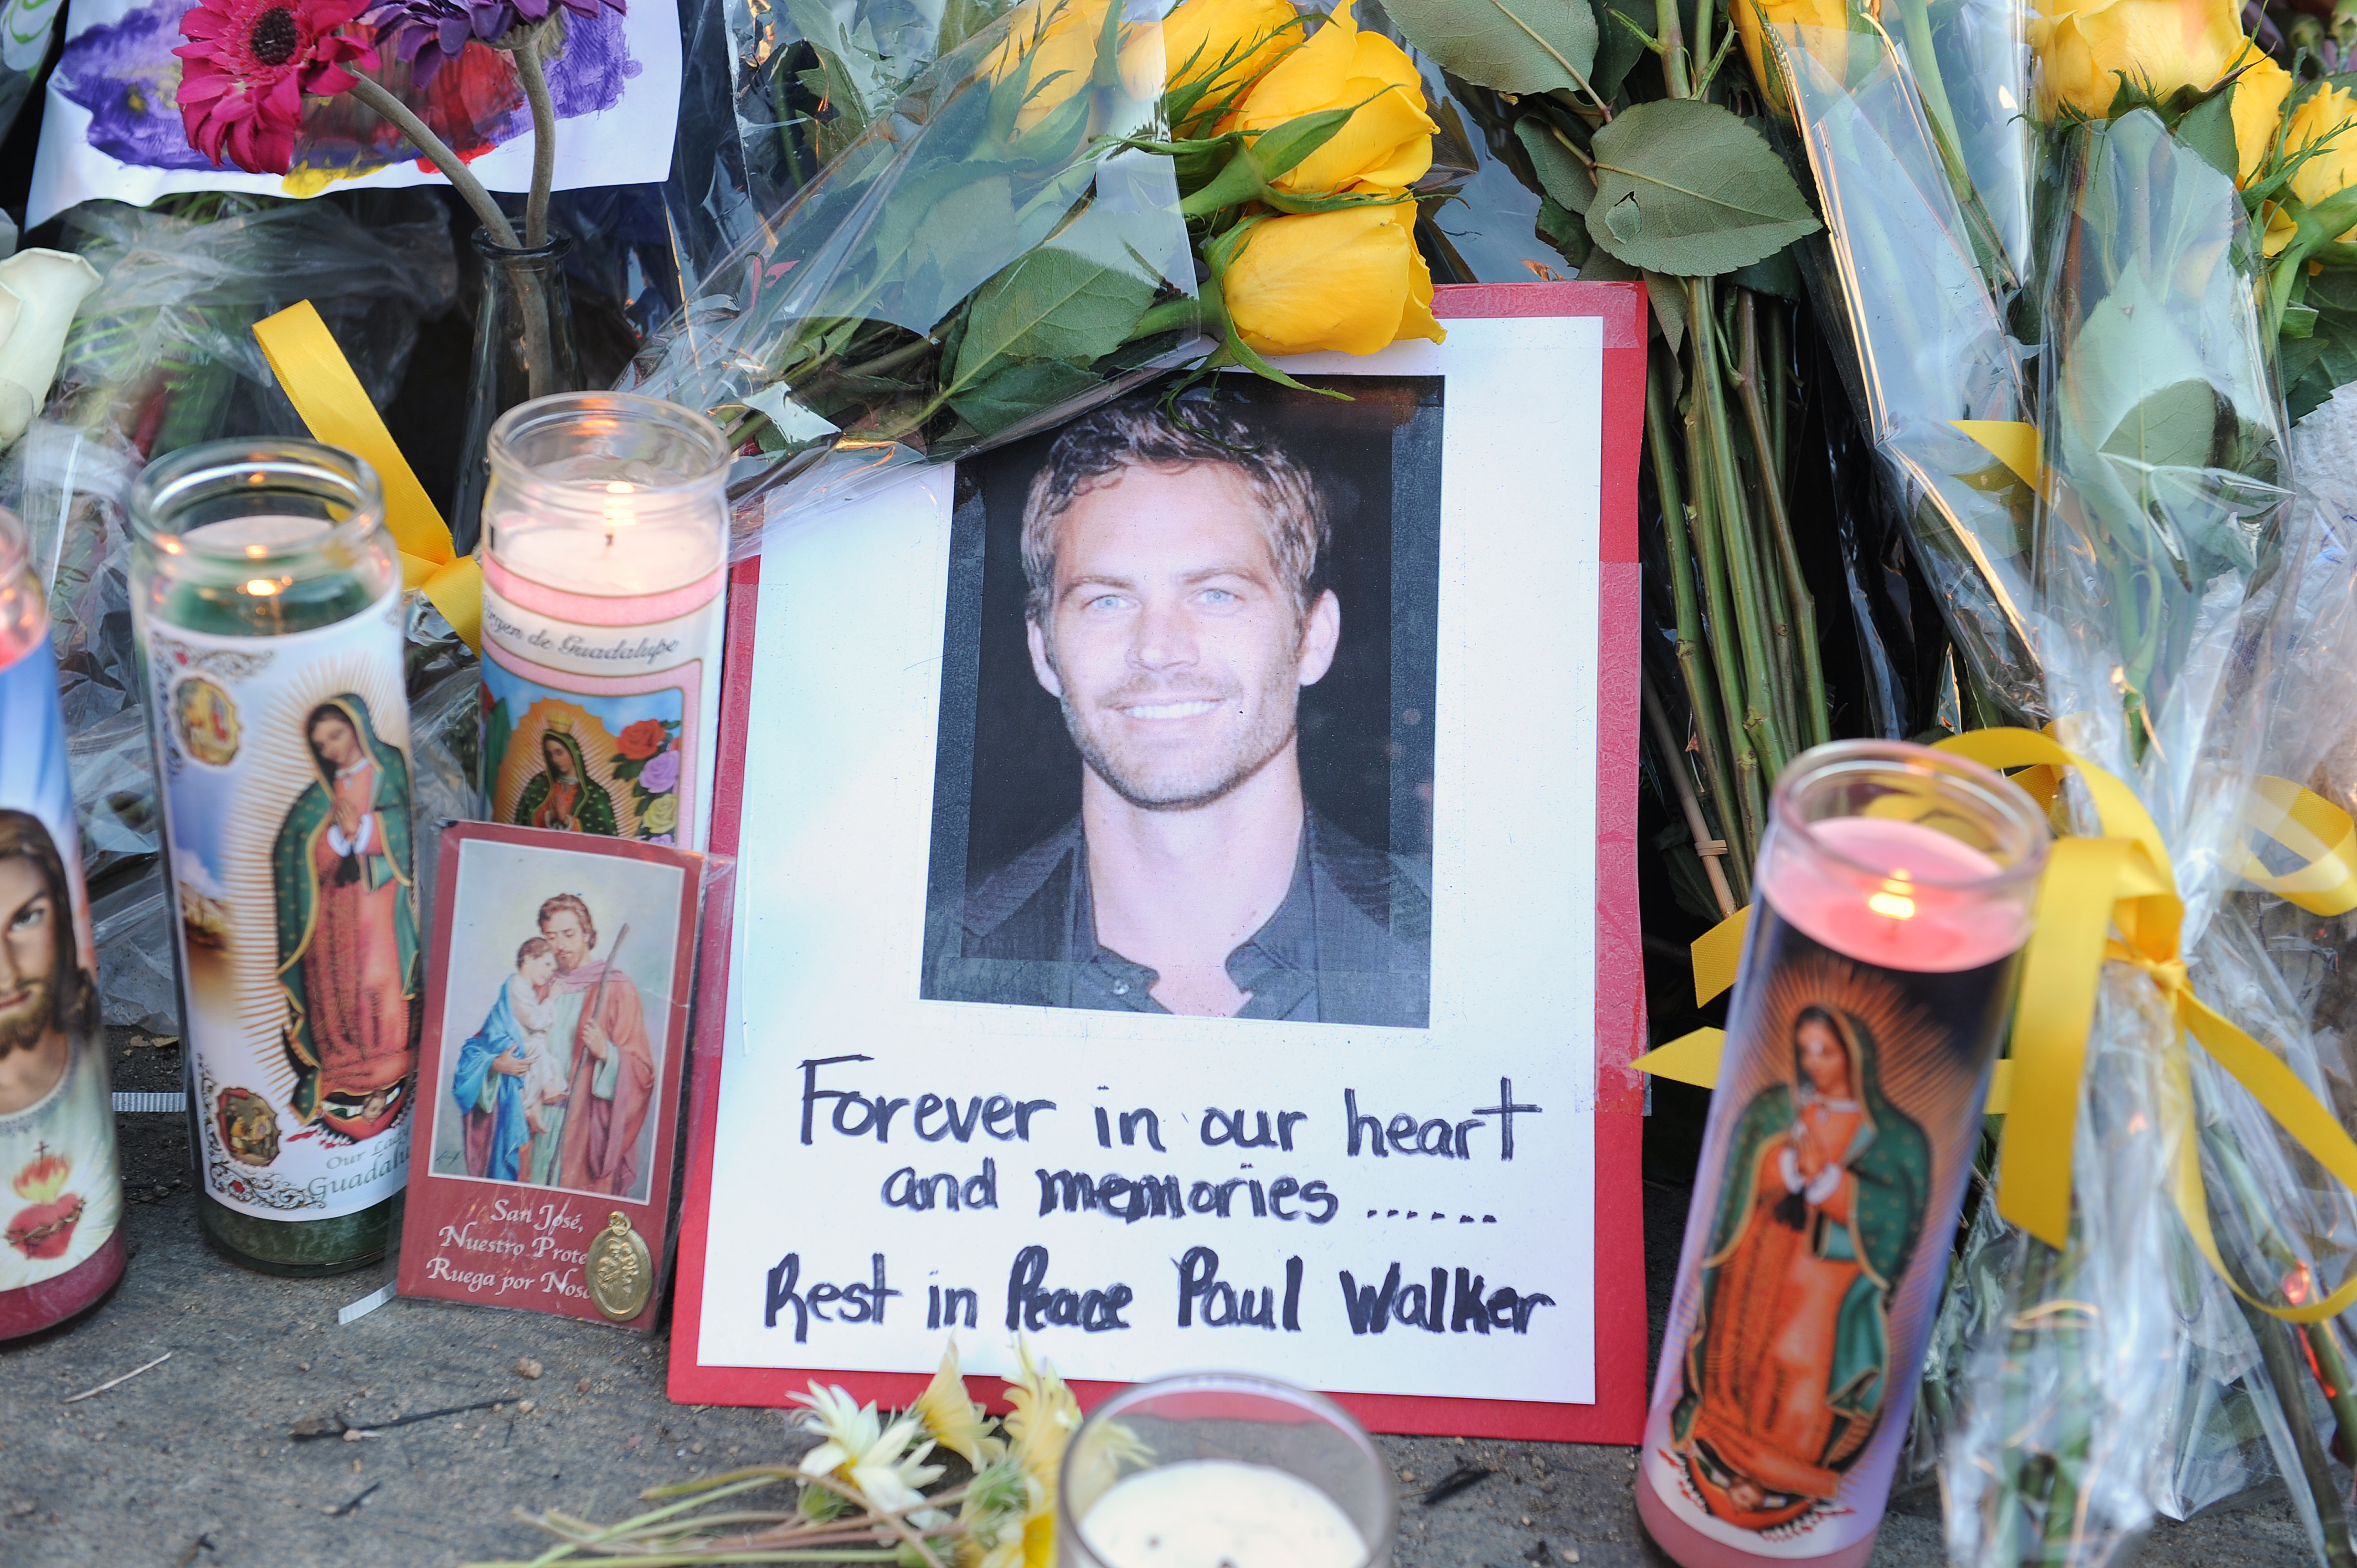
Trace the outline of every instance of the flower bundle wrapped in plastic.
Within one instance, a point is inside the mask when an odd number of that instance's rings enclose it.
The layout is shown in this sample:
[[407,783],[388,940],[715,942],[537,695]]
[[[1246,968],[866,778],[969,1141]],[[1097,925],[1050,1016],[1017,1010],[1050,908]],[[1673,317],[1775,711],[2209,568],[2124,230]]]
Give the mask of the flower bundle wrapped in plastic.
[[785,487],[770,503],[830,497],[901,464],[953,457],[1055,422],[1178,364],[1241,364],[1270,374],[1265,357],[1328,348],[1365,354],[1401,338],[1441,336],[1429,310],[1431,283],[1413,243],[1410,187],[1430,165],[1432,124],[1414,63],[1386,37],[1359,29],[1347,3],[1322,19],[1278,0],[1187,0],[1160,23],[1131,21],[1109,0],[1028,0],[942,55],[712,274],[726,291],[694,299],[645,346],[627,385],[713,413],[749,457],[738,496]]
[[[2300,1131],[2318,1104],[2312,1017],[2290,998],[2251,905],[2273,875],[2252,834],[2276,834],[2279,857],[2314,835],[2286,814],[2310,809],[2295,786],[2256,771],[2269,719],[2280,711],[2310,535],[2291,527],[2292,479],[2272,366],[2274,278],[2251,209],[2298,201],[2275,131],[2281,104],[2231,7],[2118,0],[2028,18],[2042,83],[2037,104],[2046,180],[2017,324],[2039,333],[2036,435],[1975,430],[2035,491],[2034,530],[2007,581],[2051,732],[2112,785],[2071,784],[2058,807],[2092,854],[2136,855],[2141,881],[2116,904],[2097,860],[2058,855],[2057,898],[2088,896],[2116,934],[2074,959],[2088,1023],[2072,1031],[2055,978],[2032,976],[2016,1028],[2016,1094],[1999,1161],[1999,1202],[1984,1208],[1965,1250],[1934,1351],[1932,1398],[1953,1555],[1960,1562],[2106,1562],[2134,1541],[2157,1509],[2181,1515],[2274,1473],[2287,1482],[2320,1557],[2351,1562],[2347,1524],[2325,1458],[2323,1406],[2357,1422],[2336,1337],[2314,1305],[2343,1275],[2351,1211],[2334,1152]],[[1856,105],[1857,86],[1825,92],[1811,156],[1831,186],[1853,173],[1836,138]],[[1812,82],[1830,89],[1820,48],[1795,65],[1805,126]],[[2331,885],[2330,857],[2299,875]]]
[[1873,453],[1888,502],[1900,515],[1966,667],[1961,673],[1985,721],[2043,722],[2046,711],[2031,640],[2034,402],[2009,321],[2025,272],[2029,151],[2018,116],[2026,81],[2020,15],[2004,0],[1894,0],[1889,16],[1835,4],[1737,0],[1736,14],[1759,44],[1771,106],[1814,180],[1826,232],[1803,248],[1803,271]]
[[1829,231],[1813,286],[1855,350],[1853,392],[1986,707],[2043,720],[2073,753],[2120,783],[2113,811],[2080,782],[2057,798],[2069,831],[2111,846],[2136,837],[2150,889],[2097,916],[2075,971],[2090,1021],[2058,1044],[2050,1019],[2072,1012],[2034,981],[2018,1022],[2016,1077],[1995,1202],[1984,1206],[1959,1262],[1933,1350],[1923,1409],[1959,1563],[2108,1562],[2159,1511],[2184,1514],[2271,1477],[2286,1481],[2320,1558],[2357,1562],[2325,1455],[2333,1424],[2357,1434],[2336,1316],[2357,1225],[2346,1188],[2357,1153],[2317,1109],[2330,1018],[2277,963],[2283,931],[2357,900],[2313,828],[2332,808],[2297,788],[2308,767],[2269,727],[2315,728],[2298,689],[2353,662],[2305,625],[2347,568],[2317,569],[2319,527],[2296,521],[2274,354],[2328,391],[2341,379],[2333,263],[2345,255],[2334,88],[2264,57],[2224,0],[2051,0],[1956,13],[1998,61],[2028,52],[2040,220],[2018,251],[2007,240],[2005,158],[1942,91],[1957,83],[1949,38],[1890,13],[1815,18],[1767,5],[1762,36],[1782,60],[1796,137],[1817,179]]

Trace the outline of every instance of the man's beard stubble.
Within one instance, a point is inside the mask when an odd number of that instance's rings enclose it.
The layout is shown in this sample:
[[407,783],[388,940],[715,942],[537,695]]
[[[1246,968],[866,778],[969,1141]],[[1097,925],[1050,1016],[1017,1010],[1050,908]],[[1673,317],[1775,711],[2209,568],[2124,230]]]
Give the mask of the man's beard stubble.
[[55,1007],[54,978],[46,976],[31,982],[32,993],[26,1003],[0,1016],[0,1060],[19,1049],[29,1051],[37,1047],[49,1030]]
[[[1129,804],[1145,811],[1184,811],[1212,804],[1253,777],[1293,741],[1297,726],[1298,684],[1289,669],[1275,669],[1263,693],[1259,722],[1237,736],[1213,766],[1189,778],[1154,778],[1141,766],[1129,766],[1096,740],[1076,711],[1069,690],[1060,703],[1070,736],[1089,768]],[[1199,693],[1167,693],[1151,684],[1145,686],[1126,685],[1095,704],[1100,709],[1161,700],[1203,700]],[[1232,693],[1222,693],[1222,703],[1233,701]]]

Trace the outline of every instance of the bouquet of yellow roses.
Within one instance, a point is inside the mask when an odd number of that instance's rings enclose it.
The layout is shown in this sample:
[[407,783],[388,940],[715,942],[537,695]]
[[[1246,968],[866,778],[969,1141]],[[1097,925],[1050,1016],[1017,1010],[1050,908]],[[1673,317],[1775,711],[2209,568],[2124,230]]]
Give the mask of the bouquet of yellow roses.
[[[1858,308],[1857,277],[1896,281],[1887,231],[1928,209],[1954,217],[1935,253],[1973,330],[1945,364],[1966,388],[2011,356],[2013,415],[1946,415],[2013,473],[2014,549],[1997,552],[1986,532],[1946,531],[1983,546],[1976,587],[2009,609],[2026,662],[1976,671],[1990,688],[2025,673],[2065,744],[2131,785],[2175,859],[2188,959],[2208,1002],[2309,1081],[2319,1082],[2318,1015],[2287,988],[2267,937],[2267,897],[2249,891],[2248,804],[2265,793],[2253,762],[2297,698],[2299,663],[2284,654],[2299,630],[2319,531],[2296,529],[2276,351],[2324,330],[2307,363],[2332,376],[2330,271],[2356,217],[2324,156],[2335,88],[2267,58],[2223,0],[2052,0],[2018,18],[2033,71],[2040,185],[2018,295],[1991,269],[1972,221],[1977,194],[1944,150],[1937,96],[1896,41],[1881,48],[1896,113],[1872,113],[1876,76],[1840,64],[1840,48],[1792,29],[1798,116],[1825,196],[1857,337],[1869,388],[1892,365],[1921,369],[1920,325]],[[1933,1352],[1925,1407],[1957,1561],[2104,1563],[2130,1546],[2155,1512],[2185,1513],[2274,1477],[2287,1485],[2320,1559],[2354,1563],[2341,1495],[2324,1458],[2334,1423],[2357,1440],[2344,1348],[2331,1322],[2286,1322],[2349,1276],[2355,1207],[2217,1061],[2190,1045],[2160,977],[2116,961],[2105,967],[2078,1096],[2068,1229],[2040,1240],[1984,1208],[1963,1252]],[[1907,207],[1841,137],[1911,116],[1921,124]],[[2072,828],[2099,832],[2083,798],[2064,796]],[[1964,285],[1976,263],[1987,307]]]
[[1133,23],[1113,0],[1028,0],[952,46],[873,115],[838,155],[710,274],[724,288],[692,300],[645,345],[625,386],[707,410],[740,444],[739,499],[770,491],[770,509],[846,496],[899,466],[966,455],[1054,424],[1174,367],[1240,365],[1282,379],[1267,358],[1325,349],[1366,354],[1404,337],[1439,338],[1407,189],[1430,166],[1433,126],[1415,65],[1389,38],[1357,27],[1349,3],[1320,18],[1281,0],[1186,0],[1160,22]]

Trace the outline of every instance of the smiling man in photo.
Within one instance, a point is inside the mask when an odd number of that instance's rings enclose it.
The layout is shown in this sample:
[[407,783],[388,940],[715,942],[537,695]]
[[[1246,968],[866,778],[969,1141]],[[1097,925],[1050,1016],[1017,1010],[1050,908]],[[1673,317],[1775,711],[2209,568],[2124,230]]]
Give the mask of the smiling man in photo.
[[1029,660],[1040,686],[1058,701],[1083,767],[1079,815],[974,887],[949,951],[939,952],[926,993],[931,998],[1217,1016],[1424,1026],[1428,1010],[1429,885],[1413,862],[1360,844],[1305,800],[1298,748],[1299,693],[1328,674],[1341,634],[1344,609],[1319,574],[1330,531],[1326,499],[1308,471],[1226,407],[1137,400],[1110,405],[1072,424],[1057,440],[1029,489],[1021,534]]

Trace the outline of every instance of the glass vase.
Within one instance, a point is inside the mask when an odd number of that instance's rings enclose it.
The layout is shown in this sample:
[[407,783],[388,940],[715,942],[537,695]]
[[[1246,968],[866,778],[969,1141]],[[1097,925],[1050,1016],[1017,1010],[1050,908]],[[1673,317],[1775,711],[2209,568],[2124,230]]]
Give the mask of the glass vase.
[[584,390],[565,262],[574,246],[571,236],[553,231],[545,244],[511,249],[497,242],[486,230],[477,229],[471,239],[481,266],[469,385],[457,489],[449,520],[457,553],[472,553],[479,540],[481,505],[490,479],[487,444],[491,427],[506,411],[538,397]]
[[280,1274],[328,1274],[376,1261],[395,1233],[407,1167],[425,966],[414,878],[400,569],[374,470],[352,455],[305,440],[255,440],[193,446],[148,465],[131,495],[133,625],[156,759],[175,925],[198,1213],[209,1242],[237,1262]]

